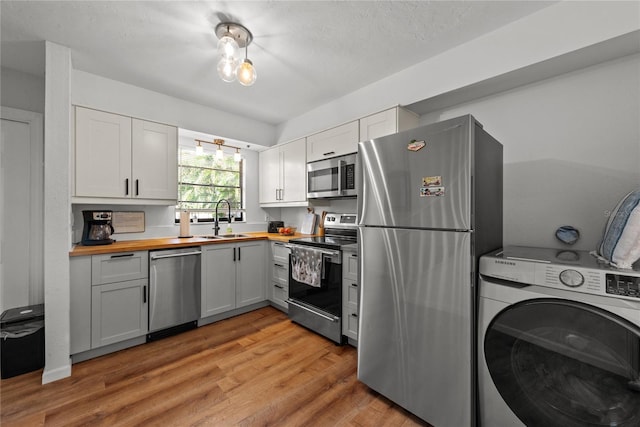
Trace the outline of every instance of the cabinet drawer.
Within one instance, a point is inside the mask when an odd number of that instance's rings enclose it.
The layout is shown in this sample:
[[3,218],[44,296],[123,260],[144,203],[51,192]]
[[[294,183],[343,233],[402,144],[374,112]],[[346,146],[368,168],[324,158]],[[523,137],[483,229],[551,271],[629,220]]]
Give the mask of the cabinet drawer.
[[353,280],[357,280],[358,266],[358,257],[357,253],[351,252],[345,252],[343,276],[349,278]]
[[346,296],[346,301],[344,303],[352,304],[358,307],[358,285],[357,281],[349,280],[347,278],[343,278],[343,285],[345,288],[345,293],[343,293],[343,296]]
[[277,301],[285,304],[288,298],[288,287],[275,282],[272,282],[272,286],[273,298]]
[[98,255],[92,256],[92,285],[97,285],[146,278],[148,277],[148,251],[132,252]]
[[343,334],[348,337],[357,340],[358,336],[358,309],[350,306],[344,309],[343,313],[344,317],[343,322]]
[[283,264],[288,266],[289,259],[290,249],[286,247],[283,243],[277,242],[272,242],[272,257],[273,261],[278,263]]
[[288,285],[288,264],[282,264],[278,262],[274,262],[272,268],[272,280],[283,285]]

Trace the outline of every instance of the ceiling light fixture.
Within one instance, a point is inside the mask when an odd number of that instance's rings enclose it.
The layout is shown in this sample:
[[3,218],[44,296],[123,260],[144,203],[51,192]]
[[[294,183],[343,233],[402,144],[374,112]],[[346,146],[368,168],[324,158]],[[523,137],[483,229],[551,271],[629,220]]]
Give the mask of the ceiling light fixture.
[[234,154],[234,161],[239,162],[242,160],[241,154],[240,152],[240,148],[234,146],[226,145],[224,139],[216,139],[212,142],[203,140],[195,139],[197,143],[196,148],[196,153],[199,154],[198,149],[203,150],[202,143],[217,145],[215,157],[218,160],[222,160],[224,156],[224,153],[222,149],[223,146],[231,148],[237,150]]
[[[252,41],[253,37],[250,31],[245,27],[237,23],[229,22],[220,22],[215,29],[215,33],[219,40],[218,45],[218,51],[219,61],[217,67],[218,73],[222,81],[231,82],[237,79],[243,86],[251,86],[255,81],[257,77],[254,65],[248,58],[248,46]],[[239,50],[245,48],[244,60],[240,63]]]

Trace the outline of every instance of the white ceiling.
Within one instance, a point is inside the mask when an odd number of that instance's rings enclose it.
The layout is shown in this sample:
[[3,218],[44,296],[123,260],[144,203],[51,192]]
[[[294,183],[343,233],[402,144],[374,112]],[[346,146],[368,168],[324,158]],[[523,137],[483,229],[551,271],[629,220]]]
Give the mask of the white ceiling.
[[[544,1],[33,1],[0,1],[1,66],[40,75],[44,73],[43,39],[71,48],[73,68],[272,124],[280,123],[467,41],[524,17],[554,3]],[[227,20],[238,22],[249,28],[255,38],[247,53],[257,69],[258,79],[252,87],[220,81],[216,71],[216,39],[213,30],[217,23]]]

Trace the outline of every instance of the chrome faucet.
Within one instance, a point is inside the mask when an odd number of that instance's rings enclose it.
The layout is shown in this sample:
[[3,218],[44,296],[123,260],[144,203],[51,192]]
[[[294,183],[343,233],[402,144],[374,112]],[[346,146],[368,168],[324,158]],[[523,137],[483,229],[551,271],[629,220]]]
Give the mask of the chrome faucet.
[[228,220],[230,225],[231,223],[231,207],[230,202],[226,199],[221,199],[216,203],[215,210],[214,231],[214,235],[216,235],[217,237],[220,227],[219,228],[218,214],[218,210],[219,204],[223,202],[227,203],[228,207]]

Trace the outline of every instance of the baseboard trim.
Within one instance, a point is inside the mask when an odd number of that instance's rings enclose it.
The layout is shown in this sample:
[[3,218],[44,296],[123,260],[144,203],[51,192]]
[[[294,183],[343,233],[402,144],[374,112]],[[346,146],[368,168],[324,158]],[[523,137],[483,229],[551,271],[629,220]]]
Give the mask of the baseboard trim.
[[45,384],[60,380],[71,376],[71,359],[69,359],[68,364],[54,369],[49,369],[45,366],[42,376],[42,384]]

